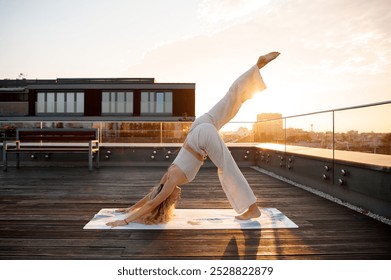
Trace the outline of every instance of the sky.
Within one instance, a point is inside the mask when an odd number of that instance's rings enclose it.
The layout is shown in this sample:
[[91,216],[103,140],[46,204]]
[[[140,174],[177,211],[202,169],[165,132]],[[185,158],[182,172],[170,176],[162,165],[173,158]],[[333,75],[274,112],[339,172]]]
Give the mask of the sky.
[[[0,79],[16,79],[21,73],[28,79],[87,77],[153,77],[158,82],[185,82],[196,83],[196,115],[200,116],[222,97],[235,79],[253,65],[260,55],[273,51],[279,51],[282,55],[260,71],[268,88],[246,103],[233,121],[242,122],[254,122],[258,113],[280,113],[287,116],[391,100],[391,0],[238,0],[168,0],[162,1],[104,0],[0,0]],[[380,130],[391,130],[391,124],[386,115],[389,106],[374,122],[370,122],[368,129],[375,124],[384,126]]]

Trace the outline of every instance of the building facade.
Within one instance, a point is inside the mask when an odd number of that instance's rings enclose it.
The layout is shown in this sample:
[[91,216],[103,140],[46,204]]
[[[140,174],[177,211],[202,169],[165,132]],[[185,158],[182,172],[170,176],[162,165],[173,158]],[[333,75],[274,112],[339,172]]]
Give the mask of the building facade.
[[257,122],[253,125],[254,135],[254,141],[262,143],[266,142],[277,143],[284,143],[284,131],[282,115],[278,113],[263,113],[257,115]]
[[78,119],[89,118],[94,118],[102,120],[119,118],[143,120],[153,119],[160,121],[172,121],[184,118],[192,121],[195,117],[195,83],[156,83],[153,78],[111,78],[85,79],[78,78],[74,79],[34,80],[0,80],[0,118],[21,117],[54,117],[59,120],[66,118],[78,117]]

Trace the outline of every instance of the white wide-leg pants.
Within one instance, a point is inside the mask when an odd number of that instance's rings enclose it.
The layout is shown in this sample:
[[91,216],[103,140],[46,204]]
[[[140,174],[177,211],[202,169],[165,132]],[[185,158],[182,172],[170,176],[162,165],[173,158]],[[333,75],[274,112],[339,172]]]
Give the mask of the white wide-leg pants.
[[206,156],[206,153],[218,169],[218,175],[223,189],[232,207],[237,213],[241,213],[248,209],[250,205],[256,202],[256,198],[247,181],[238,167],[226,145],[220,136],[218,131],[237,114],[242,104],[257,92],[266,88],[257,66],[255,65],[241,76],[234,82],[225,96],[208,112],[195,120],[191,128],[187,138],[187,143],[197,152]]

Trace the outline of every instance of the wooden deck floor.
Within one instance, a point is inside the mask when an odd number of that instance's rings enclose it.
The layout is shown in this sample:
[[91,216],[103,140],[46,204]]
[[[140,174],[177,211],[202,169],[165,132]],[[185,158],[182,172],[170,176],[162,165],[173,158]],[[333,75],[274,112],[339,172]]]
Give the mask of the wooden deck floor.
[[[24,167],[20,169],[10,168],[8,172],[0,172],[0,259],[217,259],[391,259],[391,226],[384,224],[295,187],[260,173],[250,168],[242,169],[257,197],[259,206],[277,208],[297,224],[299,229],[225,230],[198,230],[135,231],[123,230],[82,230],[84,226],[99,209],[106,207],[122,207],[137,200],[148,191],[164,172],[164,168],[144,167],[105,167],[93,172],[88,172],[86,168],[32,168]],[[182,199],[177,208],[230,208],[221,188],[214,168],[202,168],[195,181],[182,187]]]

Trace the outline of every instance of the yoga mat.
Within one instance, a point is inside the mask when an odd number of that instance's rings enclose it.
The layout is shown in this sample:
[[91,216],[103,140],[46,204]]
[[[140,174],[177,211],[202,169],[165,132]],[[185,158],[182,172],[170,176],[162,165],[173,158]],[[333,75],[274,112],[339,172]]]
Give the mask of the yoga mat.
[[255,229],[278,228],[298,228],[298,226],[276,208],[260,208],[262,214],[259,218],[243,221],[235,219],[237,213],[231,209],[175,209],[175,215],[172,220],[165,224],[152,225],[148,225],[137,223],[130,223],[125,226],[120,226],[112,228],[105,224],[109,222],[125,218],[125,214],[121,213],[115,213],[115,209],[102,209],[85,225],[83,229],[101,229],[144,230],[180,229]]

